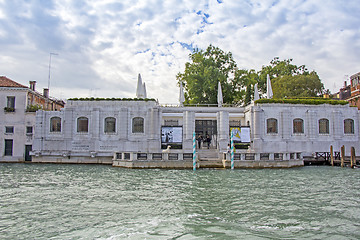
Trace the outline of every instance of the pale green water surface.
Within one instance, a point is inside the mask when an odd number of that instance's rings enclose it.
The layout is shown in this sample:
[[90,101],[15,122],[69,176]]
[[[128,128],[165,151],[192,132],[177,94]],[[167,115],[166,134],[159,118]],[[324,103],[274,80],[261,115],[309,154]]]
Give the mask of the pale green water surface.
[[115,168],[109,166],[93,165],[4,164],[0,164],[0,239],[360,239],[360,170],[335,167],[309,167],[289,169],[239,170],[199,170],[195,172],[188,170],[138,170]]

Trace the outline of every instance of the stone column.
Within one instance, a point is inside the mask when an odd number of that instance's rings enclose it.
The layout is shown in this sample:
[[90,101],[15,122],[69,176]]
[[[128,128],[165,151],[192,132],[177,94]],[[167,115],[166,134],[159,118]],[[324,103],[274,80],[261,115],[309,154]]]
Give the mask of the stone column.
[[185,111],[183,117],[184,123],[183,130],[185,134],[185,136],[184,136],[186,140],[192,140],[193,133],[195,130],[195,113],[191,111]]
[[161,128],[160,118],[161,114],[159,108],[152,108],[150,114],[150,132],[149,151],[151,152],[155,152],[160,150],[161,146],[161,138],[160,134]]
[[252,108],[253,120],[254,125],[253,130],[254,134],[253,135],[253,142],[252,149],[256,152],[261,151],[262,149],[262,139],[264,127],[264,114],[263,109],[257,106],[255,106]]
[[117,130],[119,134],[119,138],[122,140],[124,139],[128,139],[128,132],[132,130],[128,128],[132,126],[128,124],[129,119],[128,110],[127,108],[121,108],[120,111],[119,117],[117,125]]
[[192,150],[192,141],[193,133],[195,130],[195,112],[189,111],[185,111],[183,114],[183,138],[184,136],[183,143],[183,149],[186,150]]
[[72,143],[74,135],[75,131],[76,133],[76,128],[77,120],[78,119],[74,118],[74,110],[73,108],[67,109],[65,108],[64,114],[63,117],[63,122],[62,131],[64,135],[66,150],[71,151],[72,147]]
[[99,146],[100,126],[100,109],[98,108],[92,108],[94,109],[90,110],[89,124],[88,128],[90,139],[91,137],[91,142],[89,142],[89,147],[90,151],[99,151]]
[[160,132],[160,114],[159,114],[160,112],[158,108],[152,108],[151,111],[150,128],[150,135],[151,139],[157,139]]
[[218,137],[218,143],[219,151],[226,151],[227,147],[227,145],[229,142],[229,112],[221,111],[217,113],[218,129],[218,133],[217,131]]
[[278,124],[278,128],[280,132],[281,130],[282,138],[285,139],[290,139],[290,138],[292,131],[292,122],[290,112],[291,111],[285,110],[281,112],[280,116],[280,120]]
[[306,113],[306,119],[307,123],[306,125],[307,129],[305,129],[307,133],[309,138],[312,139],[316,138],[316,137],[318,134],[316,120],[317,120],[316,116],[316,112],[312,110],[308,110]]
[[340,111],[336,111],[336,110],[332,112],[332,123],[333,133],[334,139],[341,139],[343,137],[344,133],[344,124],[343,124]]
[[259,107],[255,107],[251,110],[253,110],[254,120],[254,129],[253,127],[254,135],[254,139],[260,139],[262,137],[263,133],[262,134],[262,129],[264,129],[263,118],[264,112],[263,114],[263,109],[262,109]]
[[91,120],[91,125],[89,127],[89,132],[91,135],[92,139],[97,140],[99,139],[101,129],[100,126],[100,109],[95,107],[91,113],[91,117],[90,122]]

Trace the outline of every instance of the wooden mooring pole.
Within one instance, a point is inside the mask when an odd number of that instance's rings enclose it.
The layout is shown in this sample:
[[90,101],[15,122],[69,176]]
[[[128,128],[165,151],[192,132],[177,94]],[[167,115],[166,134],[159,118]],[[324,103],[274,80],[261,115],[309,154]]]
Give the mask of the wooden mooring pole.
[[356,167],[356,163],[355,148],[353,147],[351,147],[351,160],[350,158],[351,163],[351,167],[352,169],[355,165]]
[[345,147],[344,144],[341,148],[341,167],[344,167],[344,163],[345,153]]
[[331,144],[330,149],[330,154],[331,162],[331,166],[334,166],[334,156],[333,151],[333,147]]

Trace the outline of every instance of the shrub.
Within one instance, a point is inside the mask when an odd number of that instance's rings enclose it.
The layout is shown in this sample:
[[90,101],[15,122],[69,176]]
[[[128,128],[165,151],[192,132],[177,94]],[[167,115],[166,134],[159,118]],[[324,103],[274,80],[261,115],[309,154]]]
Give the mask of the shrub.
[[147,101],[156,101],[155,99],[151,98],[96,98],[90,97],[92,98],[70,98],[67,100],[74,101]]
[[43,108],[39,105],[28,105],[26,111],[29,112],[37,112],[35,111],[39,110]]
[[337,105],[344,105],[348,104],[348,102],[343,100],[335,100],[323,98],[296,98],[276,99],[267,99],[263,98],[265,99],[260,99],[255,101],[256,104],[271,103],[293,104],[297,104],[316,105],[326,104]]
[[15,109],[10,107],[4,107],[4,111],[7,112],[15,112]]

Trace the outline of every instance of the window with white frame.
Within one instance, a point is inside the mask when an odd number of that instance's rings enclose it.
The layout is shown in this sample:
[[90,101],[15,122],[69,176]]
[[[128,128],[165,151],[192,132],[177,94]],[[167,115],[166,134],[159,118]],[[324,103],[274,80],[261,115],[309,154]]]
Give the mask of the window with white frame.
[[345,119],[344,122],[344,133],[347,134],[354,134],[354,120],[352,119]]
[[33,134],[33,127],[31,126],[27,126],[26,129],[26,134],[29,135]]
[[50,120],[50,132],[61,132],[61,118],[59,117],[52,117]]
[[79,117],[77,120],[77,132],[82,133],[87,133],[88,131],[88,118],[86,117]]
[[329,134],[329,120],[325,118],[321,119],[319,121],[319,134]]
[[15,109],[15,96],[8,96],[7,99],[7,108]]
[[304,123],[303,119],[297,118],[293,120],[293,133],[297,134],[302,133],[304,133]]
[[10,134],[14,133],[14,127],[12,126],[5,126],[5,133]]
[[115,133],[116,131],[116,119],[113,117],[107,117],[106,119],[105,117],[104,126],[104,132],[107,133]]
[[267,118],[267,133],[278,133],[278,123],[277,119],[273,118],[269,118],[268,120]]
[[132,133],[144,133],[144,119],[141,117],[135,117],[134,119],[133,117],[132,126]]

